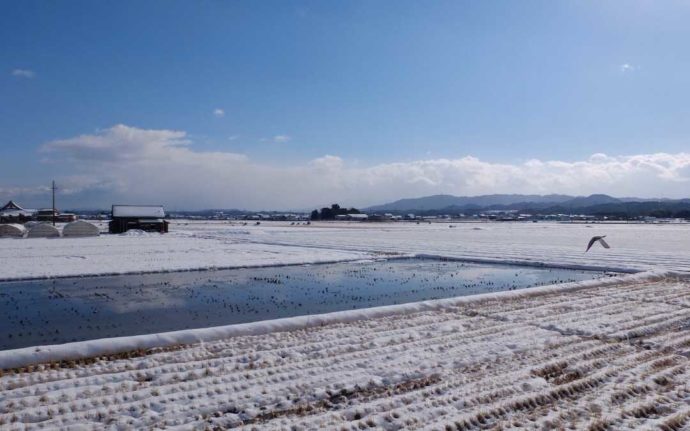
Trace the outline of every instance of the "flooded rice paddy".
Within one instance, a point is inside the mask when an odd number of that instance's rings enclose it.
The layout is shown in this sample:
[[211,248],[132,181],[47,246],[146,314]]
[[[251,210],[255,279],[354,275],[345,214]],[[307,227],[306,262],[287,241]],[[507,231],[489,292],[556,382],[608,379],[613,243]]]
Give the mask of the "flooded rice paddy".
[[524,288],[559,283],[585,280],[607,276],[605,272],[490,264],[481,264],[431,259],[396,259],[383,261],[192,272],[186,272],[30,281],[0,283],[0,350],[30,346],[61,343],[99,338],[134,335],[248,322],[294,316],[363,308]]

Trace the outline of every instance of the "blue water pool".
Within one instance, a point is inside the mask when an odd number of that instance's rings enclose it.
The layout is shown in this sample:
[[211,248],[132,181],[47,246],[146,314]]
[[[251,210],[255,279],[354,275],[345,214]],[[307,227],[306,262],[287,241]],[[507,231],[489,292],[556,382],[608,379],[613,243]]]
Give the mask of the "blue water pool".
[[0,349],[5,349],[99,338],[159,332],[248,322],[285,317],[320,313],[516,289],[603,277],[611,274],[594,271],[492,264],[482,264],[432,259],[395,259],[382,261],[208,271],[98,277],[0,283],[0,314],[2,321],[0,336]]

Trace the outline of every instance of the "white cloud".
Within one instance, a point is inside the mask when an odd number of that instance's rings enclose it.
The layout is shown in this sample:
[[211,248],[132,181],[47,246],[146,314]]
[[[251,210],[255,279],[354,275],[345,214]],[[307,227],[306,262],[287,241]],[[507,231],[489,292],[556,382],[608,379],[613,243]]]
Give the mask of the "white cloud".
[[311,166],[313,166],[319,169],[332,171],[342,169],[344,164],[343,159],[337,156],[327,155],[322,157],[315,159],[310,162]]
[[13,76],[23,78],[30,79],[34,77],[35,77],[35,72],[31,70],[25,69],[13,69],[11,73]]
[[41,151],[45,153],[50,153],[76,161],[88,160],[94,162],[116,164],[124,161],[138,163],[148,160],[170,159],[178,154],[190,152],[185,147],[190,143],[186,138],[186,132],[170,130],[146,130],[119,124],[92,135],[82,135],[72,138],[52,141],[42,146]]
[[225,113],[223,109],[217,108],[213,110],[213,115],[218,118],[221,118],[225,116]]
[[690,179],[690,153],[661,153],[624,156],[612,156],[600,153],[583,160],[573,162],[534,159],[519,163],[492,163],[470,156],[453,159],[434,159],[379,164],[365,167],[351,166],[343,159],[334,155],[327,155],[297,166],[279,166],[256,163],[239,153],[195,151],[185,132],[170,130],[147,130],[120,125],[91,134],[48,142],[41,149],[52,161],[60,160],[74,185],[72,189],[86,192],[97,189],[99,195],[123,202],[159,202],[174,208],[218,208],[277,209],[306,208],[334,202],[349,206],[363,206],[391,201],[400,198],[442,193],[469,195],[497,193],[564,193],[578,195],[606,193],[618,196],[662,197],[686,197]]
[[[46,185],[37,185],[39,186],[29,187],[25,186],[21,187],[0,187],[0,196],[7,197],[7,199],[17,196],[33,196],[41,194],[46,194],[50,192],[50,187]],[[4,198],[0,203],[2,205],[4,205]]]
[[290,141],[291,139],[291,137],[287,135],[277,135],[272,138],[272,140],[273,142],[278,143],[285,143]]
[[623,73],[633,72],[633,71],[637,70],[637,67],[633,65],[626,63],[619,65],[619,70]]
[[236,140],[241,136],[237,135],[232,135],[228,137],[229,142],[230,141],[234,141]]

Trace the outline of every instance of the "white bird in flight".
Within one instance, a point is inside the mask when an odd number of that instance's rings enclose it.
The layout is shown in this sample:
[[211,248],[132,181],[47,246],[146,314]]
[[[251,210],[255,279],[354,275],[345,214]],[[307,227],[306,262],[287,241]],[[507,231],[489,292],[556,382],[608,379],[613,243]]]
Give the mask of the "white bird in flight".
[[587,248],[585,252],[589,251],[592,246],[593,246],[595,242],[599,242],[604,248],[609,249],[610,247],[607,243],[603,238],[607,236],[605,235],[601,236],[595,236],[591,238],[588,244]]

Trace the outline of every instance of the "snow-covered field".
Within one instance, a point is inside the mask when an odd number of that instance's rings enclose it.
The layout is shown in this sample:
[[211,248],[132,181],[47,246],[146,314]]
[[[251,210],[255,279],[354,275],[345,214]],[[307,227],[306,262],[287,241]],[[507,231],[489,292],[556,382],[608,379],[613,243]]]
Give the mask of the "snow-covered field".
[[382,317],[251,336],[242,335],[129,358],[103,358],[39,366],[3,375],[0,381],[0,425],[7,428],[58,427],[77,425],[93,428],[118,426],[122,429],[161,428],[201,429],[228,428],[360,429],[378,427],[386,429],[474,429],[502,427],[593,429],[657,427],[680,430],[690,411],[689,369],[690,335],[687,330],[690,319],[690,283],[670,279],[632,284],[621,284],[537,295],[511,295],[511,301],[498,297],[407,314],[395,313]]
[[[652,268],[690,269],[690,224],[648,225],[597,224],[591,225],[548,223],[461,223],[449,229],[450,223],[421,224],[407,223],[316,223],[309,226],[264,222],[260,226],[221,222],[174,222],[168,235],[152,234],[144,236],[108,235],[93,238],[17,239],[0,239],[0,280],[52,277],[223,268],[352,260],[374,257],[383,254],[427,254],[470,259],[525,262],[642,270]],[[604,250],[597,247],[585,255],[584,249],[588,239],[595,234],[606,234],[613,250]]]
[[[91,428],[195,428],[260,427],[308,429],[418,428],[457,429],[508,427],[593,429],[657,427],[676,430],[689,425],[690,284],[684,271],[690,271],[690,225],[457,224],[340,224],[235,226],[225,223],[175,223],[169,236],[102,236],[88,239],[51,239],[0,240],[0,279],[211,268],[359,259],[391,254],[426,254],[463,258],[648,271],[613,280],[405,305],[220,328],[0,352],[3,373],[0,379],[0,427],[17,428],[80,426]],[[612,247],[583,253],[588,238],[603,233]],[[60,358],[65,361],[20,368],[8,368]],[[136,346],[137,351],[107,356]]]
[[0,238],[0,261],[4,263],[0,269],[0,280],[4,280],[151,272],[174,271],[311,263],[332,262],[370,258],[371,253],[274,244],[261,240],[266,238],[265,229],[217,224],[213,230],[205,229],[201,224],[187,226],[183,225],[173,225],[171,234],[115,235],[102,235],[98,237],[74,238],[28,238],[18,239]]

